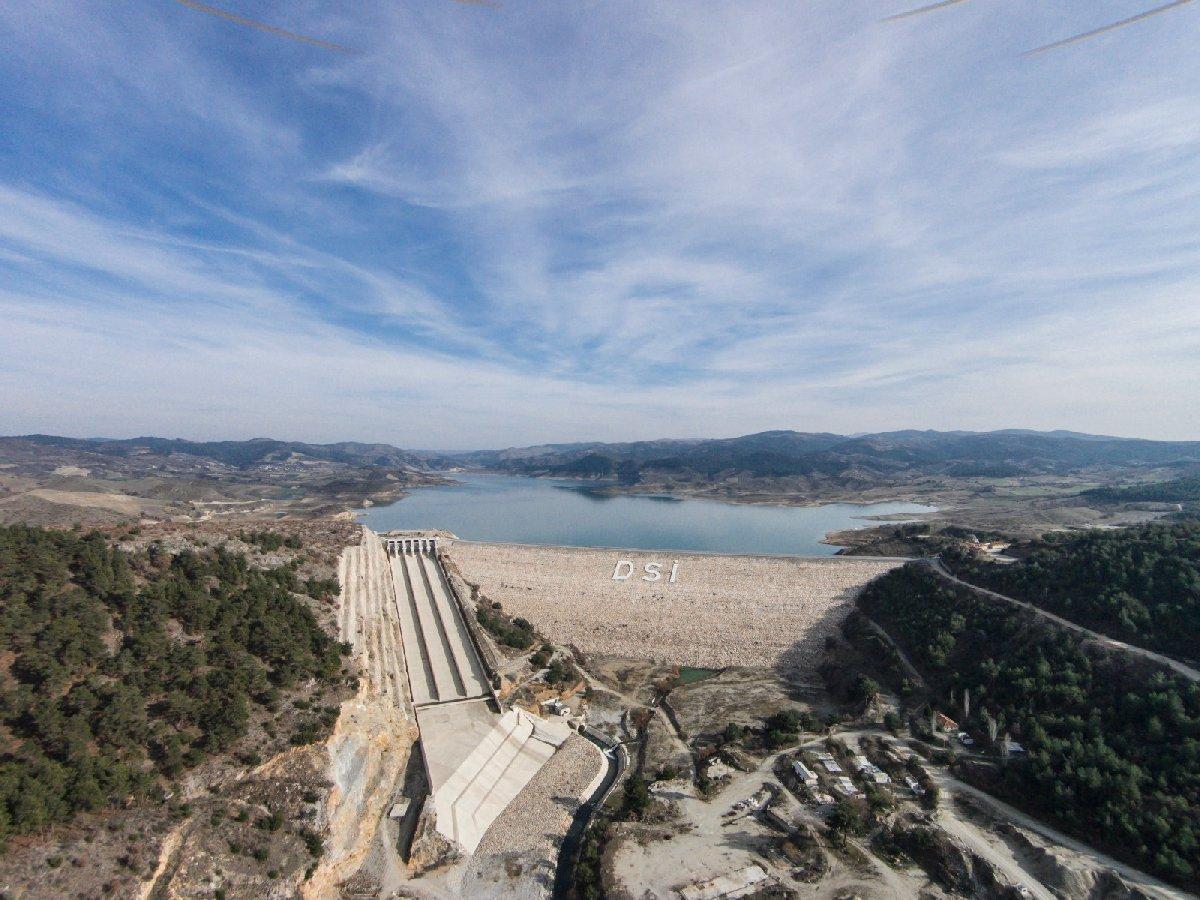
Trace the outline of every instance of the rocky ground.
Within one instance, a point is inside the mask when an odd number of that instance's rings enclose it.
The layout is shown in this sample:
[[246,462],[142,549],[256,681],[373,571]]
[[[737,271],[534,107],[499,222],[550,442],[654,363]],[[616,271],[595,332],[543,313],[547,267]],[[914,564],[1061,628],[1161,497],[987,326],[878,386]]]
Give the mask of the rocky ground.
[[[482,593],[511,615],[526,618],[555,643],[574,645],[583,651],[713,668],[735,665],[786,669],[813,668],[827,635],[834,634],[851,607],[855,592],[876,576],[899,564],[895,560],[838,558],[805,560],[780,558],[628,552],[456,542],[447,550],[467,581],[478,584]],[[627,580],[613,580],[614,567],[622,557],[633,562],[633,576]],[[643,581],[644,564],[661,563],[663,577],[656,581]],[[667,572],[678,561],[677,582],[669,584]]]

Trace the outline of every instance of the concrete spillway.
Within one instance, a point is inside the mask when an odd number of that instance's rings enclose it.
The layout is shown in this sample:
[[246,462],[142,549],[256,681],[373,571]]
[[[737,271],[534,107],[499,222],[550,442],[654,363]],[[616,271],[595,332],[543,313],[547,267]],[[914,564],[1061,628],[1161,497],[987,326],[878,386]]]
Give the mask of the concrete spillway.
[[[428,808],[434,813],[437,831],[469,853],[474,851],[490,825],[548,760],[570,732],[562,720],[547,721],[515,709],[497,716],[484,668],[438,558],[434,539],[385,535],[383,541],[366,529],[363,544],[344,553],[340,577],[357,601],[343,604],[341,615],[342,634],[360,649],[370,684],[378,693],[394,696],[401,706],[411,696],[432,794]],[[407,670],[408,691],[404,691],[402,673]]]
[[[570,730],[561,723],[539,724],[537,718],[514,708],[495,720],[470,751],[440,783],[435,782],[433,798],[438,814],[438,830],[470,853],[474,851],[491,823],[536,774],[566,738]],[[435,727],[432,723],[428,726],[432,732]]]
[[408,667],[414,705],[418,706],[485,696],[488,692],[486,676],[457,605],[451,597],[439,561],[429,553],[406,552],[390,557],[397,610]]

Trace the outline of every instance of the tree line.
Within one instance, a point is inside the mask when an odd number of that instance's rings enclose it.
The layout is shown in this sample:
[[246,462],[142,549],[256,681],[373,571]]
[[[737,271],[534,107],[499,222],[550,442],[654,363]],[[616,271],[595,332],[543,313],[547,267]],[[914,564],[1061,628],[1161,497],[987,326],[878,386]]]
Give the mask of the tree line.
[[1177,503],[1200,500],[1200,476],[1193,476],[1158,482],[1120,487],[1103,487],[1085,491],[1080,495],[1086,498],[1104,503],[1141,502],[1158,502]]
[[997,565],[964,552],[943,553],[944,560],[962,579],[1032,603],[1085,626],[1133,644],[1189,658],[1200,655],[1200,523],[1152,524],[1130,528],[1053,534],[1020,547],[1022,558],[1014,564]]

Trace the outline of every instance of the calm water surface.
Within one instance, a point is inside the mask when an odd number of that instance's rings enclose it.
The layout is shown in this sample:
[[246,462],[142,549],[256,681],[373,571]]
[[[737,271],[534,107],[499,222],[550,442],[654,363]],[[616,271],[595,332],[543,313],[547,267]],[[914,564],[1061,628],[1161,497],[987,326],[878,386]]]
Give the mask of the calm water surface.
[[366,510],[360,520],[374,530],[433,528],[446,529],[465,539],[554,545],[765,554],[832,555],[837,548],[820,542],[827,532],[872,526],[865,516],[931,512],[935,508],[906,502],[863,504],[834,503],[816,507],[785,507],[729,504],[710,500],[636,496],[602,497],[573,481],[506,476],[453,473],[460,485],[417,489],[397,503]]

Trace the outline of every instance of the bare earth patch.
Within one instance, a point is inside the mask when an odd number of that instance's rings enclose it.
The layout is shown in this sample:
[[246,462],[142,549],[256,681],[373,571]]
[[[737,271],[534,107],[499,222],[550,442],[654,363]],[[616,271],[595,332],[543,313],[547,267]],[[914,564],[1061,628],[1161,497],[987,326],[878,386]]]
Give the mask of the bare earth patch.
[[[805,559],[542,547],[456,542],[448,550],[467,581],[478,585],[486,599],[500,602],[509,614],[527,619],[554,642],[574,645],[586,653],[602,653],[703,667],[748,666],[793,668],[812,665],[818,659],[825,637],[836,632],[859,590],[871,580],[902,563],[895,559],[839,557]],[[630,559],[634,568],[629,580],[613,580],[614,569],[619,559]],[[656,581],[642,581],[646,563],[662,564],[662,577]],[[668,574],[673,562],[679,561],[677,583],[668,584]]]
[[26,492],[31,496],[62,505],[105,509],[131,516],[139,515],[144,505],[144,501],[138,498],[122,494],[79,491],[68,491],[39,488]]

